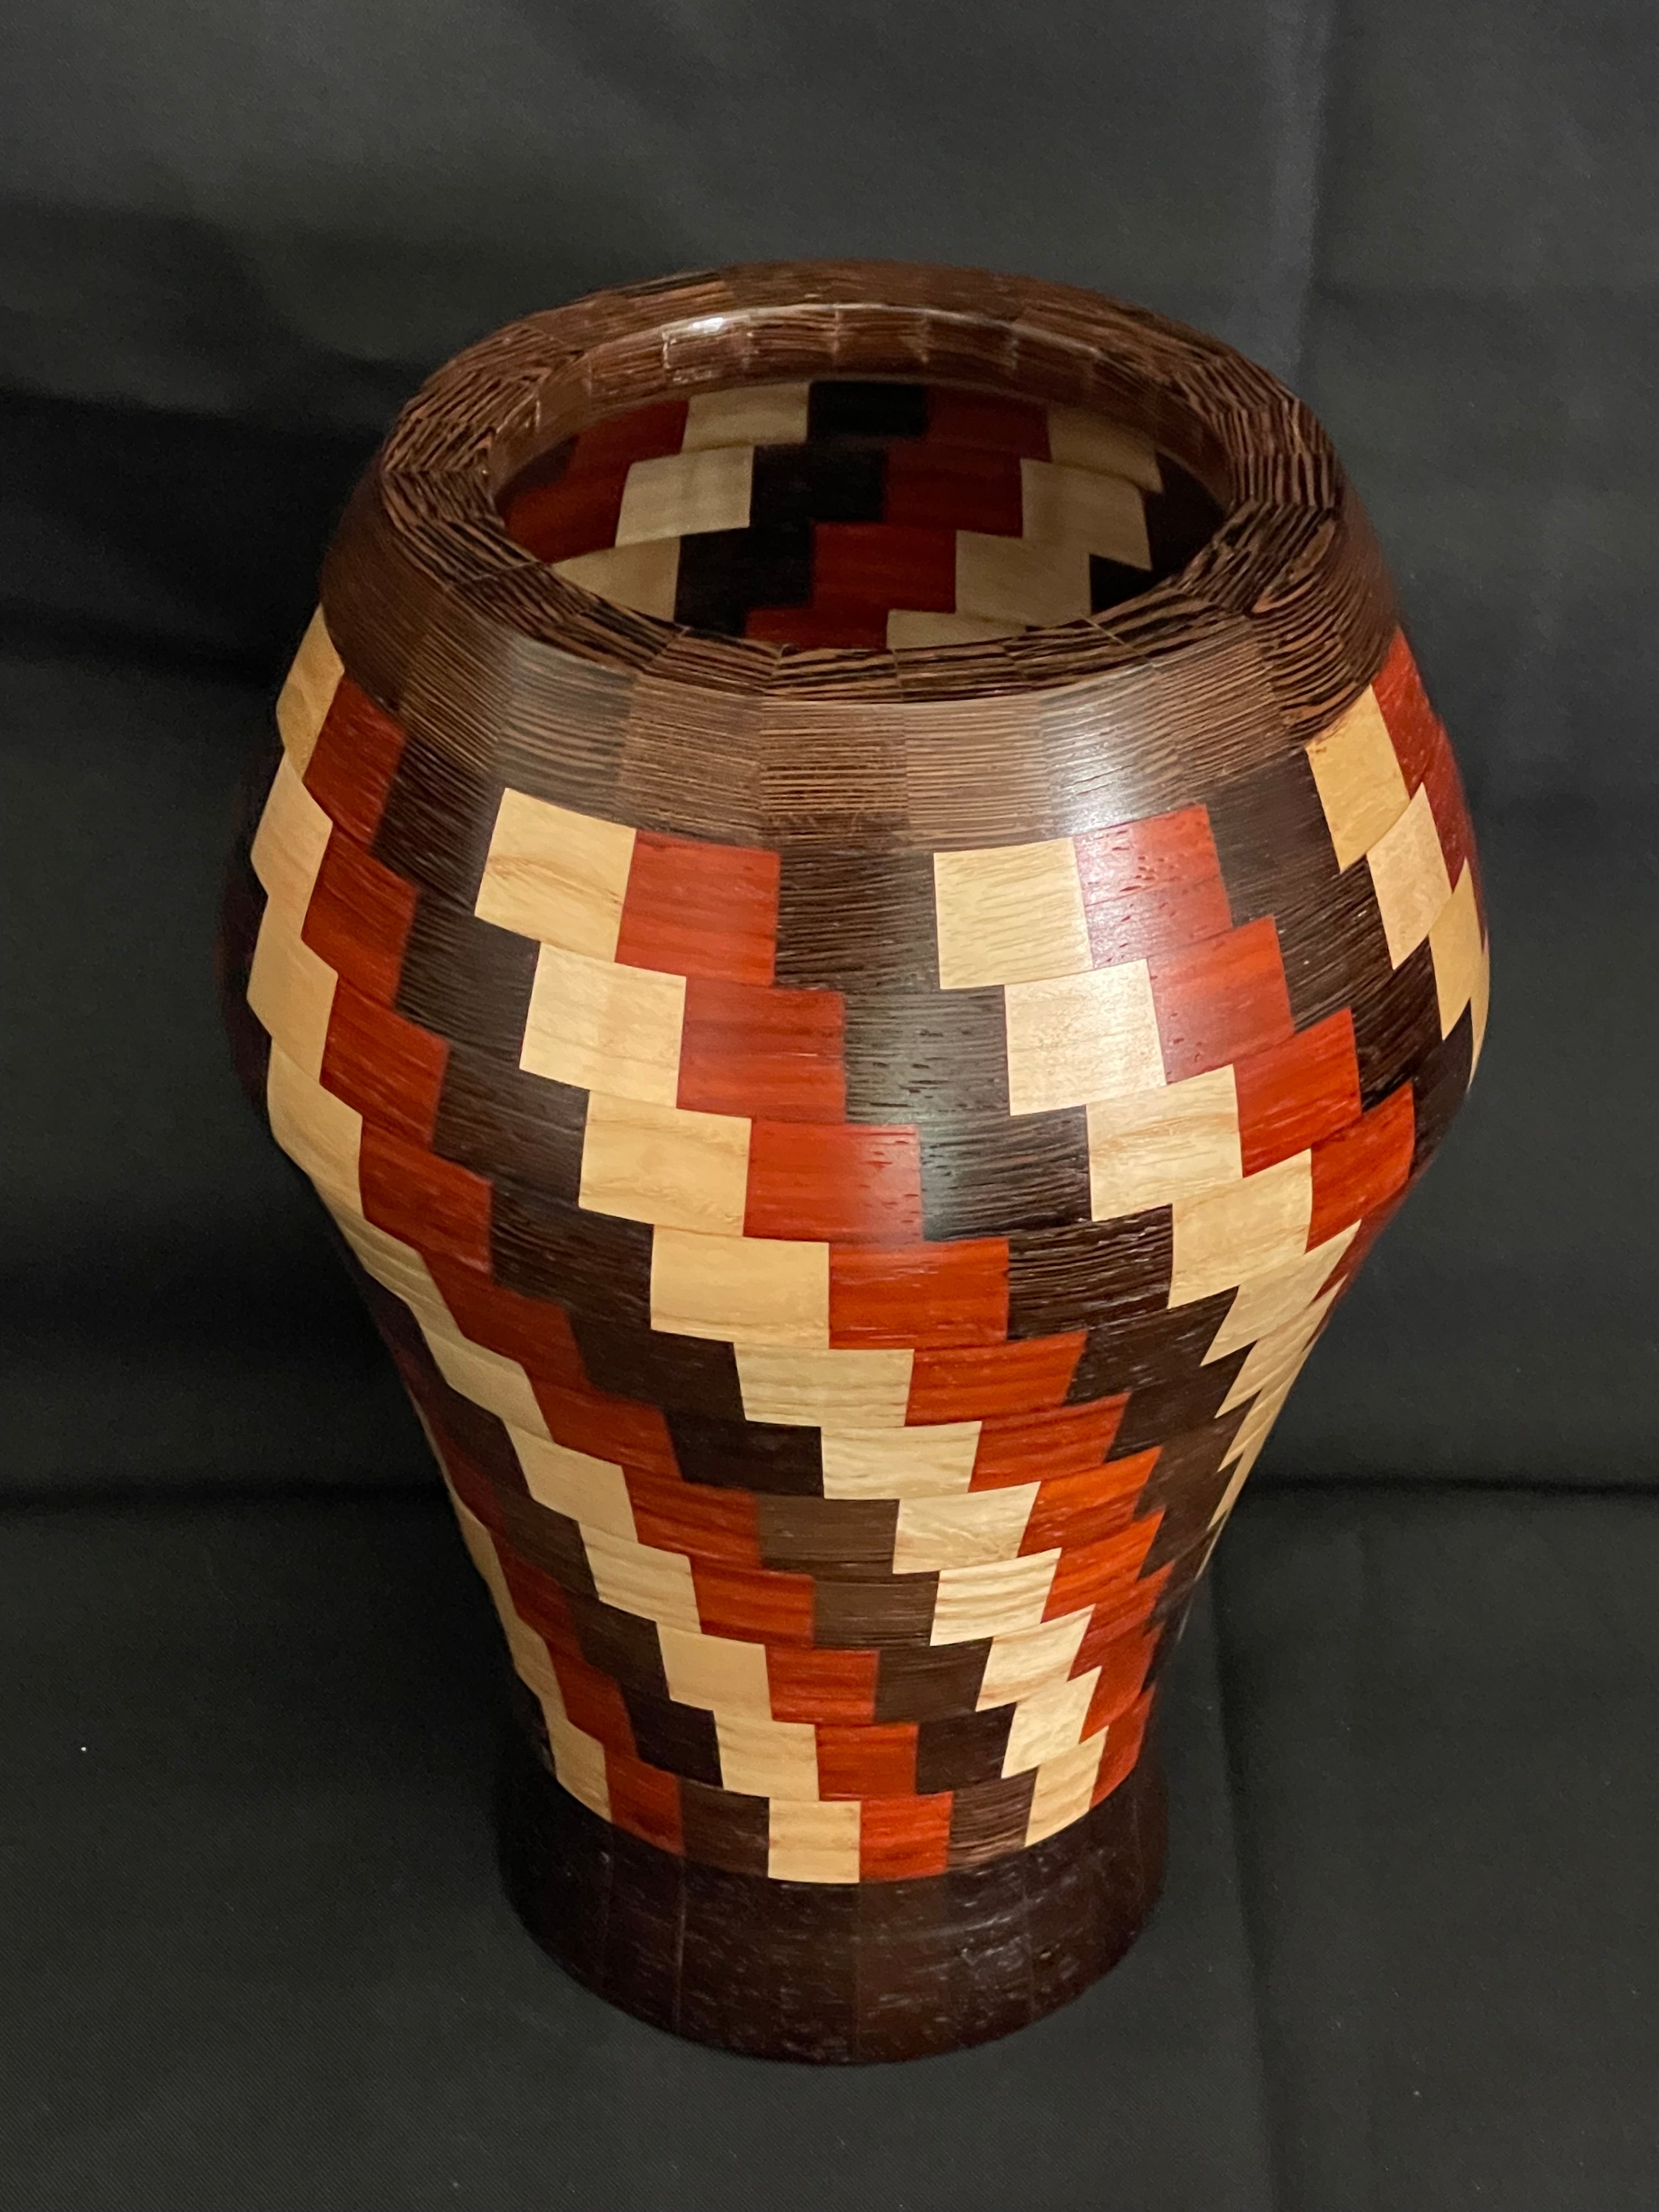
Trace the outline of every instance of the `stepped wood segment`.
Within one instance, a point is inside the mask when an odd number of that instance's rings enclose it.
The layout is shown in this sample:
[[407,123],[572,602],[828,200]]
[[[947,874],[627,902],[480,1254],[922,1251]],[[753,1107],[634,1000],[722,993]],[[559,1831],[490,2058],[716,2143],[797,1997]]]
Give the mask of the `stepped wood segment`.
[[226,1003],[246,1082],[330,1211],[432,1440],[514,1656],[524,1729],[503,1786],[504,1860],[524,1917],[576,1974],[647,2019],[739,2050],[829,2060],[904,2057],[997,2035],[1075,1994],[1133,1939],[1159,1881],[1163,1801],[1145,1733],[1158,1662],[1279,1406],[1361,1257],[1440,1141],[1478,1058],[1487,1007],[1486,932],[1465,802],[1353,495],[1307,410],[1223,345],[1085,293],[947,270],[820,264],[740,269],[608,294],[509,326],[440,371],[407,410],[352,499],[276,715],[281,739],[234,868],[224,931]]

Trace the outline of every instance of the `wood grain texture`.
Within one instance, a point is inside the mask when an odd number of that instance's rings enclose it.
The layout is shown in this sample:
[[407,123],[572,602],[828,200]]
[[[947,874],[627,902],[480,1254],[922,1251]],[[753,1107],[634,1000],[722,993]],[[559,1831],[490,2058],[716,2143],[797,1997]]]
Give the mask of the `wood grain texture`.
[[434,1447],[512,1656],[520,1723],[503,1835],[515,1899],[542,1941],[594,1986],[679,2032],[778,2057],[906,2057],[997,2034],[1075,1993],[1130,1941],[1156,1887],[1162,1847],[1144,1738],[1163,1655],[1280,1405],[1364,1255],[1443,1137],[1479,1057],[1490,1000],[1486,915],[1465,797],[1351,489],[1307,410],[1220,343],[1087,293],[973,272],[829,263],[732,269],[604,295],[508,326],[439,371],[400,417],[342,520],[228,882],[219,975],[239,1067],[280,1144],[310,1176]]

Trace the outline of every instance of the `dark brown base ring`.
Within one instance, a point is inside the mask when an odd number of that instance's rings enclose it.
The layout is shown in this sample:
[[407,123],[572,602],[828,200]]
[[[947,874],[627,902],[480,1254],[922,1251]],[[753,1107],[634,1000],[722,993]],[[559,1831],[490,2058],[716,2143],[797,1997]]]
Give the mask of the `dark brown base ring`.
[[1164,1777],[1150,1746],[1127,1779],[1082,1820],[1029,1850],[938,1876],[844,1885],[784,1882],[689,1861],[642,1842],[598,1818],[556,1783],[515,1729],[502,1771],[500,1801],[501,1861],[509,1899],[537,1941],[575,1978],[617,2006],[661,2028],[751,2056],[821,2063],[883,2062],[947,2051],[1003,2036],[1069,2002],[1119,1960],[1143,1926],[1161,1887],[1166,1832]]

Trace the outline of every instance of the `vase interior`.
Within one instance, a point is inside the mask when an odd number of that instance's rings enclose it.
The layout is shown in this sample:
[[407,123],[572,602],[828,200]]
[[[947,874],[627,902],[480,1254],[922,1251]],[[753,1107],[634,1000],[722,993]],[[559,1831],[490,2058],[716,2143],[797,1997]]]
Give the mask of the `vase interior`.
[[651,398],[569,429],[517,467],[497,496],[507,534],[562,577],[616,605],[711,635],[799,648],[904,651],[977,643],[1082,620],[1130,601],[1185,568],[1219,526],[1223,507],[1202,482],[1137,423],[1026,394],[909,378],[826,376],[755,382]]

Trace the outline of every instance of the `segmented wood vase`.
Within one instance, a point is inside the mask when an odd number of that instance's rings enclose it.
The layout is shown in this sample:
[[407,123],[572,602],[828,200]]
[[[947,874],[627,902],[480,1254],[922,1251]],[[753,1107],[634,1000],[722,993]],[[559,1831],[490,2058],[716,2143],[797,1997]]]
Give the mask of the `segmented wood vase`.
[[1082,291],[945,269],[817,263],[748,267],[611,292],[510,325],[440,370],[406,410],[350,501],[292,672],[225,908],[226,1006],[246,1085],[325,1202],[428,1431],[513,1654],[520,1723],[502,1789],[503,1858],[518,1910],[570,1972],[648,2021],[742,2051],[826,2061],[906,2057],[997,2036],[1074,1996],[1133,1940],[1160,1881],[1163,1797],[1145,1736],[1159,1661],[1291,1382],[1369,1245],[1437,1145],[1471,1079],[1486,1017],[1487,941],[1466,805],[1359,508],[1317,423],[1274,380],[1214,340]]

